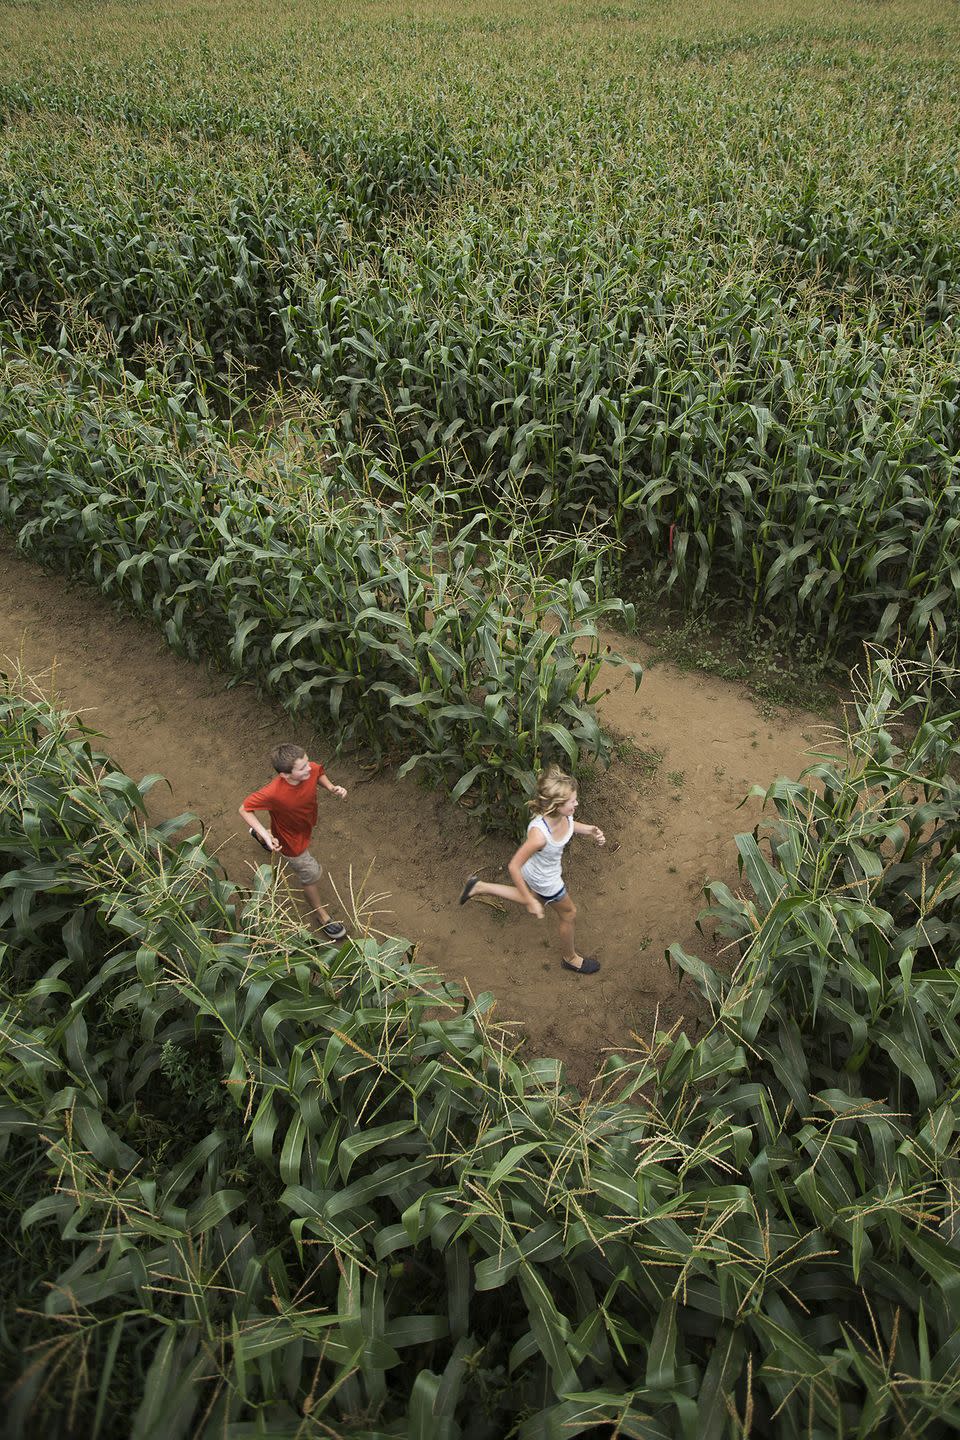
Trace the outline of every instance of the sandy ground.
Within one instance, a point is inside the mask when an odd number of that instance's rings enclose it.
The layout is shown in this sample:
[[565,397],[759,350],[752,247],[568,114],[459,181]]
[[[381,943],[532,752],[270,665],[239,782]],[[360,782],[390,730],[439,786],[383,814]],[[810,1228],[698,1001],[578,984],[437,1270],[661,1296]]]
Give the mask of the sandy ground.
[[[267,753],[283,737],[300,743],[351,792],[344,803],[322,795],[315,850],[345,903],[353,888],[368,923],[417,943],[418,958],[474,991],[491,990],[498,999],[496,1019],[515,1023],[533,1053],[560,1056],[576,1084],[586,1085],[609,1047],[624,1048],[696,1010],[694,998],[668,970],[663,951],[674,941],[703,956],[712,950],[695,926],[706,878],[721,879],[738,889],[734,835],[756,824],[758,802],[737,808],[753,783],[768,784],[777,774],[796,776],[828,736],[823,720],[803,713],[764,715],[738,686],[654,663],[636,694],[627,671],[610,671],[601,719],[621,740],[612,770],[583,788],[578,819],[601,824],[609,842],[604,849],[577,837],[567,852],[565,879],[578,906],[577,947],[602,961],[600,974],[582,978],[561,970],[552,921],[537,922],[520,909],[478,900],[461,909],[456,898],[468,873],[504,879],[512,842],[482,837],[470,815],[410,779],[368,774],[355,757],[331,758],[327,742],[243,685],[228,689],[224,675],[174,656],[155,630],[112,609],[92,590],[47,573],[18,557],[6,538],[0,540],[0,655],[14,660],[105,737],[101,746],[133,777],[160,771],[172,788],[155,787],[152,803],[157,816],[189,810],[201,817],[230,877],[242,883],[264,855],[241,829],[236,810],[244,795],[271,777]],[[642,644],[619,641],[634,658],[646,659]],[[344,916],[349,907],[330,895],[331,910]]]

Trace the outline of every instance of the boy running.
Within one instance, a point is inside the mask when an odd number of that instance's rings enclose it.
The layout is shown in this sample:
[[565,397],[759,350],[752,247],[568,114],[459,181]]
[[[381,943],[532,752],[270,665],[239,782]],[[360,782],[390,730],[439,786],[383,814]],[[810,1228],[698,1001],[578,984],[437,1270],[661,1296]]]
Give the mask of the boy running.
[[[313,913],[318,917],[322,934],[332,942],[345,939],[347,932],[343,924],[332,919],[321,901],[318,883],[322,872],[320,864],[308,849],[312,832],[317,820],[317,790],[319,785],[341,799],[346,799],[347,791],[343,786],[331,784],[322,764],[310,761],[302,747],[285,742],[274,749],[270,758],[277,775],[266,786],[247,796],[240,807],[239,814],[256,840],[271,852],[279,852],[287,866],[300,883]],[[255,811],[266,811],[270,818],[270,830],[266,829],[256,816]]]

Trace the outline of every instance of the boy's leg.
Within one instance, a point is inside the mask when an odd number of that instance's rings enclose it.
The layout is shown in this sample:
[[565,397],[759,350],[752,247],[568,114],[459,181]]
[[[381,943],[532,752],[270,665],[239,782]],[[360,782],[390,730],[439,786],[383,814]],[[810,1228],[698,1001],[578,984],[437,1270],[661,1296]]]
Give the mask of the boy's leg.
[[322,869],[314,856],[308,851],[294,857],[284,857],[285,864],[298,881],[310,907],[311,917],[316,916],[320,926],[330,923],[331,918],[321,898],[319,884]]
[[311,912],[317,915],[321,924],[330,922],[330,915],[321,900],[318,881],[311,883],[302,883],[302,891],[306,897],[311,908]]

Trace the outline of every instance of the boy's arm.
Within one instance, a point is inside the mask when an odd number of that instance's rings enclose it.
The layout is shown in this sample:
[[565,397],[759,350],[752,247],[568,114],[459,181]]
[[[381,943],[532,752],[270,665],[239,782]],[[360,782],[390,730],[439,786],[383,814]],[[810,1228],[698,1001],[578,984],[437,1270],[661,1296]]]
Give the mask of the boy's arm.
[[574,821],[574,833],[591,836],[599,847],[605,844],[605,837],[604,833],[598,826],[586,824],[582,822]]
[[345,787],[332,783],[327,775],[324,771],[319,777],[318,783],[325,789],[342,799],[346,798],[348,793]]
[[279,850],[280,846],[280,840],[264,827],[253,811],[245,808],[247,804],[246,800],[239,809],[238,813],[243,821],[261,840],[270,851]]

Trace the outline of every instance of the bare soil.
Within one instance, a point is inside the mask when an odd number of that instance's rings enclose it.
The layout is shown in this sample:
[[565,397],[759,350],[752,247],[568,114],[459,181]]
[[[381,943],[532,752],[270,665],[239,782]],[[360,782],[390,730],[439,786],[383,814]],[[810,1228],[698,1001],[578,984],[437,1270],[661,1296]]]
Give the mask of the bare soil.
[[[328,741],[258,697],[252,685],[230,687],[224,674],[173,655],[156,630],[111,608],[95,591],[27,563],[5,538],[0,541],[0,651],[103,735],[102,747],[132,776],[161,771],[170,783],[151,792],[157,818],[189,810],[200,816],[229,876],[242,884],[265,857],[240,826],[236,811],[243,796],[269,779],[268,751],[283,737],[299,742],[350,790],[345,803],[321,795],[320,821],[312,848],[325,865],[331,912],[348,918],[351,891],[359,900],[360,921],[417,944],[419,959],[475,992],[493,991],[500,1022],[514,1022],[530,1053],[559,1056],[576,1084],[586,1086],[609,1049],[630,1050],[642,1036],[698,1014],[697,997],[669,971],[663,952],[673,941],[707,958],[715,952],[695,924],[706,878],[739,888],[733,835],[752,828],[761,810],[756,799],[738,807],[754,782],[766,786],[776,775],[796,776],[829,741],[825,722],[809,713],[762,713],[750,695],[733,684],[654,663],[636,693],[627,671],[610,670],[600,707],[603,723],[620,738],[613,767],[582,786],[578,819],[600,824],[608,836],[605,849],[577,837],[566,854],[565,878],[578,907],[577,947],[601,960],[600,974],[584,978],[561,970],[553,921],[537,922],[517,907],[477,900],[460,909],[457,896],[468,873],[503,879],[514,843],[482,836],[472,816],[410,779],[367,772],[358,756],[331,758]],[[641,643],[617,639],[618,649],[642,660],[650,658]]]

